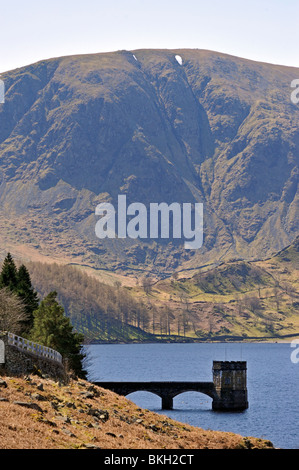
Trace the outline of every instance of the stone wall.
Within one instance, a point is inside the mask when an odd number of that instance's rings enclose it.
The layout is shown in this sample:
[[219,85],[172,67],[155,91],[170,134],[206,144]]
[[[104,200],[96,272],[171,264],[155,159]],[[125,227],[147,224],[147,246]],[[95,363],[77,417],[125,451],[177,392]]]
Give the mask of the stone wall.
[[35,373],[50,377],[55,380],[67,381],[67,377],[64,365],[57,361],[45,357],[39,356],[30,352],[21,349],[8,343],[8,332],[0,332],[0,342],[3,342],[4,346],[4,360],[2,364],[0,362],[0,371],[9,375],[18,376]]

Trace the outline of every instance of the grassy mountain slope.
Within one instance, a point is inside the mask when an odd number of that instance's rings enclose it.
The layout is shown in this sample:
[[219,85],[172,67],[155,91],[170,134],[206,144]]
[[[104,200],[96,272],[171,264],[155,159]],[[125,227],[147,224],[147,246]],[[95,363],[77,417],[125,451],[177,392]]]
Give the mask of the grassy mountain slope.
[[[0,239],[2,248],[31,259],[38,257],[133,273],[150,271],[161,277],[180,267],[195,268],[211,263],[217,264],[233,257],[246,259],[263,258],[281,250],[298,234],[298,182],[299,107],[290,102],[290,83],[298,74],[298,69],[255,62],[209,51],[193,50],[138,50],[60,58],[44,61],[3,74],[6,90],[5,103],[0,108],[0,162],[1,174],[0,197]],[[95,207],[99,202],[108,201],[115,203],[118,194],[126,194],[129,202],[204,202],[204,245],[199,251],[185,250],[178,241],[153,240],[146,243],[139,240],[100,240],[95,237]],[[176,53],[182,57],[182,66],[175,59]]]
[[84,333],[86,341],[103,342],[132,342],[223,340],[274,340],[289,339],[299,335],[299,313],[298,280],[299,263],[298,252],[298,236],[291,245],[269,259],[249,262],[234,260],[224,263],[217,267],[206,267],[199,270],[175,272],[171,277],[163,280],[127,278],[127,284],[123,284],[116,278],[109,286],[97,277],[97,272],[85,271],[77,267],[35,262],[27,263],[33,284],[41,299],[52,290],[56,290],[59,298],[76,331]]
[[171,278],[152,283],[146,295],[142,286],[135,290],[135,296],[147,297],[154,310],[155,324],[155,334],[165,339],[175,339],[178,334],[181,340],[186,340],[191,338],[205,340],[273,340],[290,339],[299,335],[299,246],[297,237],[294,242],[276,255],[265,260],[247,262],[234,260],[226,262],[215,268],[211,267],[205,267],[200,270],[176,272]]

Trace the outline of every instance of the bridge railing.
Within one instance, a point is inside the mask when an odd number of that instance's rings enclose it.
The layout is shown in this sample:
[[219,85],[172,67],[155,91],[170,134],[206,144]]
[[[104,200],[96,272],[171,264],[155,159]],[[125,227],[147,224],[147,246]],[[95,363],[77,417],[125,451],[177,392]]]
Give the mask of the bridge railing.
[[22,337],[16,335],[12,333],[8,333],[8,344],[9,344],[23,350],[45,358],[54,360],[58,362],[62,363],[62,357],[60,353],[50,348],[28,340]]

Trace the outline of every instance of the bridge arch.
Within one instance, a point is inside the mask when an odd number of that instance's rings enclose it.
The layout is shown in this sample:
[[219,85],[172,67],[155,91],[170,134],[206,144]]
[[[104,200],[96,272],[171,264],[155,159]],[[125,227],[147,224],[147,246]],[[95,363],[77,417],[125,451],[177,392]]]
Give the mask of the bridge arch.
[[155,392],[148,390],[150,391],[144,390],[137,390],[135,391],[130,393],[126,395],[125,396],[136,404],[142,408],[149,408],[153,407],[154,409],[158,409],[161,403],[162,398],[161,395]]
[[207,394],[197,391],[187,391],[176,395],[173,399],[173,405],[174,409],[179,410],[185,410],[189,409],[192,410],[197,409],[202,411],[207,409],[211,409],[213,400],[213,398]]
[[193,388],[189,388],[191,389],[186,388],[186,389],[179,391],[178,391],[174,393],[170,393],[172,396],[172,398],[175,398],[185,393],[199,393],[203,395],[208,396],[213,399],[214,399],[215,395],[215,391],[213,390],[202,390],[198,389],[196,390]]

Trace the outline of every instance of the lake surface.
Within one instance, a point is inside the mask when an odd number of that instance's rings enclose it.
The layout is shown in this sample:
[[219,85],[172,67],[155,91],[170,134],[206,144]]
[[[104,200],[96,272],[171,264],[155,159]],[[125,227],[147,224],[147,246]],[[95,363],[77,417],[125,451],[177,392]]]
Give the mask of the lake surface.
[[234,432],[246,436],[253,436],[269,440],[278,448],[299,449],[299,363],[291,362],[291,354],[296,351],[287,343],[266,344],[262,343],[201,343],[199,344],[140,344],[118,345],[91,345],[87,347],[88,355],[88,380],[96,381],[212,381],[212,368],[213,360],[240,360],[247,361],[247,383],[249,408],[242,412],[216,412],[211,409],[212,399],[204,394],[193,392],[184,393],[174,398],[174,410],[161,410],[161,398],[148,392],[137,392],[126,396],[140,407],[166,415],[178,421],[205,429]]

